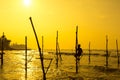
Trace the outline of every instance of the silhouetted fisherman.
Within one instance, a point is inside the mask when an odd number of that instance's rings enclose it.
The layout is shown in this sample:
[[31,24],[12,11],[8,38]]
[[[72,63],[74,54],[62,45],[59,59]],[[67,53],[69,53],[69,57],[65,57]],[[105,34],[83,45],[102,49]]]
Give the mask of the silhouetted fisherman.
[[83,51],[80,44],[78,44],[77,52],[74,56],[79,60],[80,60],[80,56],[82,55]]

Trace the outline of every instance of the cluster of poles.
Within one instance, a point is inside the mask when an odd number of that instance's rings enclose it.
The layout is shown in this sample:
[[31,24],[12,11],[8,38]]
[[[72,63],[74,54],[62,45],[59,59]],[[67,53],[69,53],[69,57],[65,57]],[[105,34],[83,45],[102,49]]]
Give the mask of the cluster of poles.
[[[33,29],[36,40],[38,47],[40,59],[40,61],[42,69],[43,76],[43,80],[46,80],[46,75],[51,64],[52,60],[53,59],[44,58],[43,55],[43,35],[42,38],[42,52],[40,46],[38,39],[37,34],[34,27],[33,22],[31,17],[29,18]],[[56,68],[58,68],[58,63],[59,65],[58,61],[59,63],[58,59],[60,58],[61,61],[62,59],[62,58],[60,53],[59,55],[60,51],[58,39],[58,32],[57,30],[56,43]],[[46,70],[45,72],[45,69],[44,62],[42,62],[46,59],[51,61],[50,62]]]
[[[51,64],[53,59],[51,58],[44,58],[43,53],[43,46],[44,48],[43,43],[43,35],[42,38],[42,49],[41,49],[38,39],[37,34],[34,27],[33,22],[31,17],[29,18],[31,23],[32,27],[36,40],[39,52],[39,54],[40,58],[39,58],[41,65],[43,76],[43,80],[46,80],[46,75]],[[61,61],[62,59],[61,54],[59,54],[60,52],[59,44],[58,39],[58,32],[57,30],[56,43],[56,68],[58,68],[58,64],[59,64],[58,58],[60,58]],[[25,80],[27,80],[27,67],[28,63],[27,54],[27,36],[25,36]],[[3,33],[2,40],[2,42],[1,46],[2,44],[1,48],[2,46],[0,56],[1,62],[1,66],[3,66],[4,58],[3,60],[4,56],[3,58],[4,50],[4,45],[3,47],[4,43],[3,40],[4,42],[3,38],[4,40],[4,35]],[[45,60],[50,60],[50,62],[45,72],[44,61]]]
[[[41,64],[43,72],[43,80],[46,80],[46,74],[44,69],[43,58],[43,54],[41,54],[41,51],[37,37],[37,35],[35,31],[33,23],[31,17],[30,18],[30,19],[33,29],[36,39],[38,46],[40,56]],[[62,61],[62,59],[61,55],[60,53],[59,55],[60,51],[58,40],[58,32],[57,30],[56,44],[56,68],[58,68],[58,62],[59,56]],[[108,59],[109,55],[108,50],[108,38],[106,35],[106,68],[108,68]],[[78,43],[78,26],[76,26],[76,41],[75,52],[77,55]],[[79,65],[79,61],[77,57],[76,58],[76,73],[78,73]],[[118,59],[118,67],[119,65],[119,54],[118,45],[118,41],[116,40],[117,53]],[[90,46],[91,43],[89,41],[89,65],[91,61],[90,57],[91,53]],[[49,64],[49,66],[50,66],[50,65]]]
[[[108,68],[108,59],[110,55],[108,51],[108,36],[106,36],[106,68]],[[120,65],[119,59],[120,53],[119,55],[118,45],[118,41],[116,39],[116,49],[118,60],[117,59],[118,67],[119,69],[119,63]]]
[[[43,35],[42,38],[42,51],[38,40],[37,34],[34,27],[33,22],[31,16],[29,19],[31,23],[32,27],[36,40],[39,52],[40,59],[39,57],[40,61],[43,75],[43,80],[46,80],[46,75],[52,61],[52,59],[46,59],[51,61],[50,62],[45,72],[44,61],[45,58],[43,56],[43,46],[44,48],[43,43]],[[58,64],[60,58],[61,61],[62,59],[60,52],[60,49],[58,39],[58,32],[57,30],[56,41],[56,68],[58,68],[58,67],[59,62]],[[25,79],[27,80],[27,63],[28,65],[27,58],[27,36],[25,36]],[[106,68],[108,68],[108,60],[109,56],[108,49],[108,36],[106,36]],[[78,26],[76,26],[76,38],[75,53],[77,54],[78,40]],[[1,54],[0,60],[1,58],[1,65],[3,65],[3,56],[4,52],[3,49],[4,51],[3,41],[2,39],[2,45],[1,52],[0,56]],[[116,39],[116,49],[118,60],[118,68],[120,63],[119,60],[119,55],[120,57],[118,47],[118,42]],[[76,56],[76,73],[78,73],[79,65],[79,61]],[[88,61],[89,59],[89,65],[91,62],[91,55],[90,57],[91,53],[90,47],[91,43],[89,41],[89,50],[88,48],[89,52],[89,57]],[[4,34],[2,37],[4,38]]]
[[[106,58],[106,68],[108,68],[109,62],[109,56],[110,56],[108,48],[108,36],[106,36],[106,51],[105,49],[106,55],[105,54]],[[118,40],[116,40],[116,47],[117,59],[118,67],[119,69],[120,60],[120,56],[118,46]],[[91,56],[91,51],[90,47],[91,43],[89,41],[89,51],[88,49],[89,53],[89,57],[88,61],[89,59],[89,65],[91,63],[91,59],[90,54]]]
[[[106,58],[106,69],[108,69],[109,65],[109,56],[110,56],[108,48],[108,36],[106,36],[106,51],[105,49],[106,55],[105,54]],[[120,56],[118,46],[118,40],[116,40],[116,46],[117,60],[118,67],[119,69],[120,61]],[[88,64],[92,63],[91,62],[91,42],[89,42],[88,51],[89,51],[88,56],[89,56],[88,59]],[[76,41],[75,52],[77,55],[77,51],[78,41],[78,26],[76,26]],[[76,56],[76,73],[78,73],[79,69],[79,63],[80,59],[79,61],[77,58]],[[80,58],[81,60],[82,55]]]

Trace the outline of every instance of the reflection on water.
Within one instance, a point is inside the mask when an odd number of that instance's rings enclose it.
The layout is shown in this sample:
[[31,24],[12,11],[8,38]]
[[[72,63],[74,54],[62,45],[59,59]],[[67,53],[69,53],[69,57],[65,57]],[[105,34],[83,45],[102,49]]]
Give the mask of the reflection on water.
[[[55,55],[53,54],[48,54],[47,52],[43,55],[47,58],[53,58],[52,64],[51,65],[46,76],[47,76],[47,79],[54,80],[60,80],[58,79],[65,80],[69,80],[70,77],[79,76],[83,77],[86,80],[86,79],[89,80],[103,80],[107,79],[111,80],[115,79],[114,80],[120,79],[119,74],[120,74],[120,70],[117,69],[117,59],[118,58],[114,57],[109,58],[110,62],[109,63],[109,67],[113,68],[115,69],[110,69],[108,73],[108,71],[105,71],[105,56],[97,55],[91,56],[91,64],[88,64],[88,55],[84,55],[81,59],[79,70],[79,74],[77,76],[75,73],[75,59],[73,55],[62,55],[63,62],[59,63],[59,67],[60,68],[56,69],[55,63]],[[25,51],[21,51],[23,50],[19,51],[5,51],[4,58],[4,64],[2,68],[0,70],[0,80],[25,80]],[[31,50],[32,51],[28,51],[28,56],[27,75],[27,80],[41,80],[42,78],[42,72],[40,60],[38,59],[39,57],[39,53],[37,51]],[[50,61],[48,60],[44,60],[45,66],[46,68],[49,65]]]
[[[4,63],[3,67],[0,72],[1,72],[2,75],[0,75],[1,78],[6,79],[17,79],[24,80],[25,70],[25,52],[23,51],[6,51],[4,57]],[[29,75],[31,80],[32,79],[34,78],[32,78],[30,77],[37,74],[35,73],[39,73],[39,77],[41,75],[40,64],[39,66],[40,62],[41,61],[35,61],[34,57],[33,52],[28,52],[28,70],[27,68],[28,72],[28,77]],[[40,69],[37,69],[38,68]]]

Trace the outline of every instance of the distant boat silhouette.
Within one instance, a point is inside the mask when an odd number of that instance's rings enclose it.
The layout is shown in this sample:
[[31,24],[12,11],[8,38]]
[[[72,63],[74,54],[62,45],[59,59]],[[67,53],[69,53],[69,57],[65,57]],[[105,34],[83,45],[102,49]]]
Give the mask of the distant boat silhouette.
[[10,45],[11,40],[8,40],[4,34],[4,31],[3,34],[0,38],[0,51],[2,48],[2,40],[3,42],[3,46],[4,50],[9,50],[10,48],[11,50]]
[[[3,49],[6,50],[25,50],[25,45],[23,44],[17,44],[17,43],[10,45],[11,40],[8,40],[4,34],[4,31],[3,34],[0,38],[0,50],[2,50],[2,40],[3,42]],[[30,50],[29,48],[28,50]]]

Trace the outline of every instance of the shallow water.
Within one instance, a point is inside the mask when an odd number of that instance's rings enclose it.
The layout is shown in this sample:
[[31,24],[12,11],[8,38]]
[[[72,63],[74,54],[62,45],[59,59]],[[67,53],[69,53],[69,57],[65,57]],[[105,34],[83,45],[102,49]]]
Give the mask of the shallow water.
[[[115,56],[115,53],[110,56],[109,59],[109,69],[106,69],[105,65],[106,59],[104,55],[103,57],[104,51],[101,55],[101,52],[100,55],[91,55],[91,62],[92,63],[88,64],[88,55],[83,55],[80,61],[79,68],[79,72],[77,75],[75,72],[75,57],[72,55],[62,55],[62,60],[63,61],[59,62],[59,66],[57,70],[56,67],[56,61],[55,56],[54,54],[50,54],[46,52],[45,54],[44,52],[44,57],[47,58],[51,58],[53,59],[50,67],[48,71],[46,76],[47,78],[47,80],[71,80],[75,78],[77,79],[75,80],[120,80],[119,74],[120,76],[120,70],[118,69],[117,62],[117,57],[112,57]],[[25,80],[25,51],[5,51],[4,58],[4,64],[0,70],[0,80]],[[37,51],[31,50],[29,51],[28,52],[28,57],[27,76],[27,80],[41,80],[42,78],[42,71],[39,58],[39,53]],[[50,61],[51,60],[44,60],[44,64],[46,68],[49,65]]]

